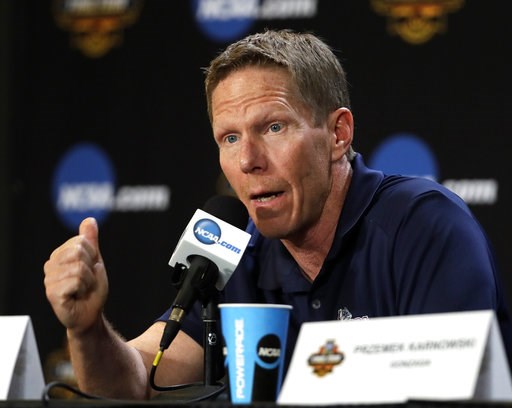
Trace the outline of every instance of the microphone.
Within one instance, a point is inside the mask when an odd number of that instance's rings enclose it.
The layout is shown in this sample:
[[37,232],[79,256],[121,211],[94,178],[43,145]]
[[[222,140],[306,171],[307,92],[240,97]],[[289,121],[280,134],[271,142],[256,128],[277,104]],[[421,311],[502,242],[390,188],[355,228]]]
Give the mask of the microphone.
[[218,195],[209,199],[204,206],[204,210],[197,209],[185,229],[169,261],[169,265],[176,270],[181,270],[184,277],[172,306],[171,313],[160,344],[161,349],[166,349],[177,334],[184,318],[196,300],[215,287],[219,291],[223,289],[240,261],[251,236],[244,230],[248,221],[248,214],[244,205],[237,198],[230,196]]

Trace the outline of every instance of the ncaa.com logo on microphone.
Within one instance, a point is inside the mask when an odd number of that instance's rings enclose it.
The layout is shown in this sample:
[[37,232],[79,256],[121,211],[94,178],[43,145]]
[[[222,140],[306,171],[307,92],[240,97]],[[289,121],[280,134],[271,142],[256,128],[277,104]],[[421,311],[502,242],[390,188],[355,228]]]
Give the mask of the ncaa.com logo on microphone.
[[206,245],[218,244],[223,247],[237,254],[241,254],[242,250],[226,241],[221,240],[221,229],[219,225],[214,221],[208,218],[204,218],[197,221],[194,226],[193,230],[195,238],[200,242]]

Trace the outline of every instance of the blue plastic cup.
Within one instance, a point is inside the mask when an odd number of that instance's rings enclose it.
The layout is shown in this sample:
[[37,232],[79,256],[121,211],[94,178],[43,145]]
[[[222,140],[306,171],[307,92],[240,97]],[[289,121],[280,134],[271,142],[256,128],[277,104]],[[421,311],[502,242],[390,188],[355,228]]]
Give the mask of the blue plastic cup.
[[282,384],[284,365],[284,359],[290,312],[292,307],[288,305],[274,304],[233,304],[219,304],[221,327],[225,345],[226,363],[229,382],[229,394],[232,403],[241,404],[257,401],[276,401]]

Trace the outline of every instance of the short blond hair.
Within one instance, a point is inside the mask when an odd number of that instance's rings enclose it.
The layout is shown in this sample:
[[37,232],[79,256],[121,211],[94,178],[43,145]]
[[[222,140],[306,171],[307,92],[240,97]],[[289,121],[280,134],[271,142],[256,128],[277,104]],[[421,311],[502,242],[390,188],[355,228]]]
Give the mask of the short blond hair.
[[[316,35],[309,33],[300,33],[287,29],[282,30],[267,30],[263,32],[250,35],[230,45],[212,61],[205,71],[205,88],[208,114],[211,122],[212,118],[212,94],[218,84],[232,72],[248,66],[276,66],[284,68],[290,75],[292,82],[296,87],[297,96],[300,100],[310,111],[316,125],[322,123],[331,112],[341,107],[350,108],[350,100],[345,72],[340,62],[330,47]],[[349,158],[354,154],[351,150]]]

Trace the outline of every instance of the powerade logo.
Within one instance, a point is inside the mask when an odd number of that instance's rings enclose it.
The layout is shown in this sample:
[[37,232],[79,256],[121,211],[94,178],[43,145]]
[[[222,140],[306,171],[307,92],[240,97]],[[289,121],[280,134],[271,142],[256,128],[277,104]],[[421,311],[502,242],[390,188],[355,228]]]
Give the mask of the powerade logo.
[[57,214],[62,222],[74,232],[82,220],[89,216],[95,217],[99,223],[105,220],[112,211],[124,212],[157,211],[163,211],[169,209],[170,195],[170,189],[166,186],[122,186],[116,189],[116,180],[114,168],[107,154],[97,145],[90,143],[80,143],[73,147],[63,155],[55,170],[52,188],[52,197]]
[[227,249],[240,255],[241,250],[235,246],[225,241],[221,240],[221,230],[218,224],[214,221],[210,219],[205,218],[197,221],[194,226],[193,231],[195,236],[197,240],[206,245],[218,244]]
[[259,20],[286,19],[299,19],[312,18],[316,16],[318,0],[192,0],[191,3],[194,16],[197,23],[201,31],[212,40],[222,42],[228,42],[239,38],[248,33],[255,21]]
[[369,166],[389,174],[400,174],[410,176],[420,176],[437,181],[461,197],[467,204],[476,205],[491,205],[496,204],[498,197],[498,183],[496,179],[447,179],[439,182],[439,170],[436,157],[426,143],[418,136],[406,133],[399,133],[388,138],[374,151],[368,162]]

